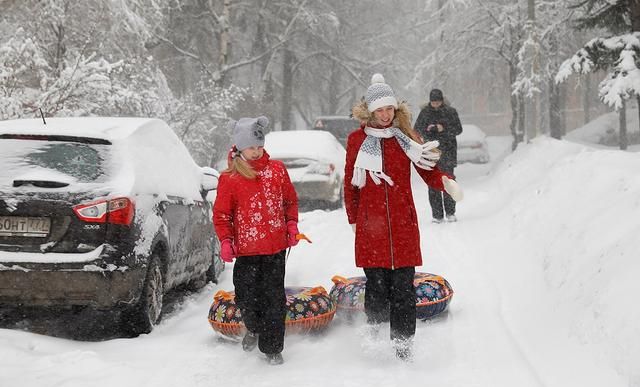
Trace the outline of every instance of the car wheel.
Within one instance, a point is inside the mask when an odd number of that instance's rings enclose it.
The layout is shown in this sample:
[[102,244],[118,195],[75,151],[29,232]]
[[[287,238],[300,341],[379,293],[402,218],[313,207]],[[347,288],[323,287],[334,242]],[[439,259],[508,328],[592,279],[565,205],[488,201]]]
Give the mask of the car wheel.
[[208,269],[206,273],[206,278],[207,282],[212,281],[210,282],[217,283],[218,281],[218,273],[222,272],[224,268],[224,262],[220,258],[220,243],[218,238],[214,237],[212,257],[212,262]]
[[136,306],[124,313],[124,320],[125,330],[134,335],[151,332],[154,326],[160,321],[162,313],[164,292],[164,279],[159,257],[154,253],[150,258],[146,277],[140,298]]
[[340,187],[338,195],[338,198],[333,202],[329,202],[329,206],[328,207],[333,210],[342,208],[344,203],[344,186],[341,181],[340,183]]

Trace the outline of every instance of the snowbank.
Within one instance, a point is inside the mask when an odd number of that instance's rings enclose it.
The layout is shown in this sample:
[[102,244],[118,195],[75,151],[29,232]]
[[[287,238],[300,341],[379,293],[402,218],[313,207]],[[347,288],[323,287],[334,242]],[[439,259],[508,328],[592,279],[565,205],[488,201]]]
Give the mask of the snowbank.
[[[636,175],[640,167],[640,154],[627,152],[594,150],[562,141],[540,138],[505,159],[493,176],[478,187],[477,191],[490,192],[490,196],[464,204],[483,226],[464,225],[477,235],[468,235],[469,243],[477,244],[478,254],[483,260],[475,263],[484,275],[499,279],[500,310],[511,332],[546,385],[628,385],[638,385],[640,381],[640,340],[640,309],[633,306],[632,297],[640,291],[637,237],[640,233],[640,181]],[[615,370],[620,376],[611,375],[610,369]]]

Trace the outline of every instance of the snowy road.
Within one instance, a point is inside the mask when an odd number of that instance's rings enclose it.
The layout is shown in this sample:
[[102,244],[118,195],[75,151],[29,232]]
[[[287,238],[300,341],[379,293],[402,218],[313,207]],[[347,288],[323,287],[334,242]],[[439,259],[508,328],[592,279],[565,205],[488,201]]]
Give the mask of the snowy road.
[[[510,294],[505,285],[526,288],[533,285],[525,283],[508,283],[506,273],[513,269],[508,262],[518,245],[509,241],[514,235],[508,223],[486,220],[497,216],[510,197],[496,197],[489,183],[491,166],[463,165],[457,170],[459,179],[466,191],[466,199],[458,207],[459,223],[431,224],[426,188],[414,179],[414,192],[421,229],[424,266],[418,270],[443,275],[456,291],[448,312],[431,321],[418,323],[414,363],[408,364],[397,361],[387,340],[376,342],[363,335],[362,324],[349,324],[337,318],[325,334],[317,336],[290,335],[286,337],[283,367],[268,366],[257,353],[244,353],[239,345],[220,339],[207,324],[207,313],[214,293],[219,289],[232,289],[231,268],[226,269],[218,285],[210,284],[199,293],[189,297],[170,313],[151,334],[132,339],[119,339],[102,342],[80,342],[55,338],[14,330],[0,329],[0,386],[75,386],[227,386],[351,386],[355,387],[424,385],[497,387],[621,385],[610,370],[589,373],[588,365],[594,360],[588,357],[582,362],[577,351],[568,344],[550,348],[541,340],[539,350],[531,346],[541,335],[535,332],[527,339],[526,325],[512,315],[514,303],[504,299]],[[315,242],[295,248],[289,257],[286,282],[290,286],[323,286],[329,291],[333,275],[351,276],[362,274],[353,264],[353,235],[343,210],[329,212],[315,211],[302,214],[299,228]],[[500,155],[509,144],[502,140],[492,143],[494,155]],[[578,360],[559,365],[567,355]],[[522,319],[528,318],[528,312],[521,312]]]

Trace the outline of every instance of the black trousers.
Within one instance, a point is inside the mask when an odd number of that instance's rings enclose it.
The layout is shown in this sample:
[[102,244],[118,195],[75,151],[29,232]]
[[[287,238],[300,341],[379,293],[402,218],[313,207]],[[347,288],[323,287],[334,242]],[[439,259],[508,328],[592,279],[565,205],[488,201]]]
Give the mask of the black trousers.
[[[434,190],[436,189],[429,188],[429,201],[431,206],[432,212],[432,217],[435,219],[440,219],[444,218],[444,215],[455,215],[456,203],[447,192]],[[438,165],[439,169],[447,173],[455,176],[453,167],[443,166]]]
[[238,257],[233,270],[233,281],[235,289],[235,304],[240,308],[245,326],[250,331],[259,335],[258,347],[264,354],[274,354],[282,352],[284,344],[286,305],[286,298],[284,286],[285,266],[285,250],[273,255],[248,256]]
[[375,324],[390,321],[391,339],[406,340],[410,339],[415,335],[416,325],[416,297],[413,283],[415,272],[415,267],[408,267],[393,270],[381,268],[365,268],[364,270],[367,280],[365,294],[365,307],[368,323]]

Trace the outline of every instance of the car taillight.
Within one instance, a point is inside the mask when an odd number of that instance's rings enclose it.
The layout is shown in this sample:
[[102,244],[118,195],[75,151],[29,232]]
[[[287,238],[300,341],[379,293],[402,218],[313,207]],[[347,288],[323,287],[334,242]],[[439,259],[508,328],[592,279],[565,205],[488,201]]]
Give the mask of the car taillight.
[[109,200],[103,200],[79,205],[72,207],[78,218],[86,222],[99,223],[104,223],[130,225],[133,219],[135,210],[133,202],[128,198],[116,198]]

